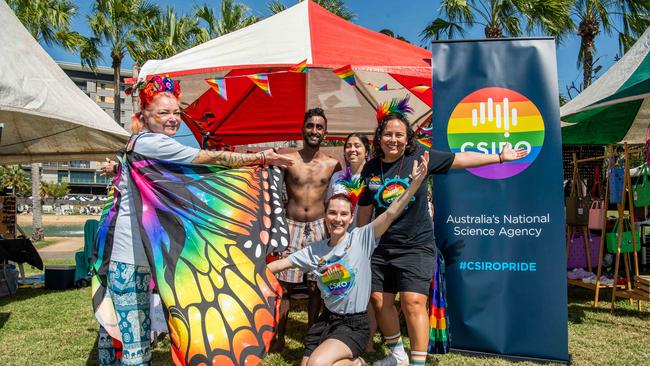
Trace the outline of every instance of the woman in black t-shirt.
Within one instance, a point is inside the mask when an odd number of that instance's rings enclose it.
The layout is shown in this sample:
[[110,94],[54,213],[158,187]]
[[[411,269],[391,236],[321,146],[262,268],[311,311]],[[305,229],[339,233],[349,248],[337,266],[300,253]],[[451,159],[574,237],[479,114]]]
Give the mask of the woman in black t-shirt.
[[[397,310],[394,304],[398,292],[407,324],[410,338],[412,365],[424,364],[429,338],[427,298],[435,266],[435,248],[432,224],[427,206],[427,188],[423,185],[418,189],[405,213],[395,221],[382,237],[372,259],[372,288],[371,301],[374,306],[379,326],[391,351],[387,357],[373,365],[409,365],[409,358],[402,345]],[[400,196],[409,185],[409,174],[415,161],[425,152],[417,146],[414,132],[406,116],[410,110],[405,101],[398,103],[394,101],[384,107],[385,113],[378,113],[378,125],[373,143],[375,157],[366,164],[361,175],[367,185],[359,201],[358,216],[358,227],[370,223],[373,207],[379,216],[396,197]],[[453,153],[434,150],[429,150],[428,174],[444,174],[450,169],[463,169],[516,160],[526,156],[526,150],[514,150],[507,146],[498,154],[485,154],[474,152]]]

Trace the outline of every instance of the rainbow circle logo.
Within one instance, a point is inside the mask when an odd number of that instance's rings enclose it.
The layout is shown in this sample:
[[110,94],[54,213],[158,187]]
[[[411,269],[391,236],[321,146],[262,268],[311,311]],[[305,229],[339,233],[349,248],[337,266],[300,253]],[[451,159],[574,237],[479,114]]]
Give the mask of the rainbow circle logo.
[[354,274],[350,270],[340,263],[335,263],[322,272],[320,278],[324,286],[323,287],[327,297],[332,296],[343,296],[354,286]]
[[449,119],[447,130],[449,146],[453,152],[473,151],[486,154],[499,154],[507,142],[515,149],[522,148],[527,150],[527,155],[522,159],[515,161],[467,169],[471,174],[488,179],[505,179],[521,173],[531,165],[540,153],[544,142],[545,132],[544,121],[538,109],[528,98],[517,92],[509,89],[497,87],[489,87],[474,91],[465,97],[454,109]]

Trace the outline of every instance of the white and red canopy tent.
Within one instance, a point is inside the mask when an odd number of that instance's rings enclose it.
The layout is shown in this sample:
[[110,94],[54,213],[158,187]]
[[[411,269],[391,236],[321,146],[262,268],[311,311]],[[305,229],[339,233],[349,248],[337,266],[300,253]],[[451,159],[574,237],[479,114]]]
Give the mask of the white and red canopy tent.
[[[181,100],[185,109],[184,119],[199,142],[205,130],[214,137],[209,141],[212,147],[217,143],[233,145],[285,140],[301,139],[300,130],[305,110],[314,107],[324,108],[328,120],[328,133],[330,137],[343,137],[352,132],[360,132],[371,136],[376,128],[375,108],[378,103],[409,94],[411,107],[416,111],[408,117],[414,125],[421,125],[431,116],[432,90],[412,91],[411,87],[421,84],[431,86],[431,53],[427,50],[353,24],[333,14],[311,1],[304,1],[286,10],[243,29],[214,39],[167,59],[147,61],[140,72],[140,80],[156,75],[168,75],[181,82],[182,93]],[[356,86],[350,86],[331,71],[350,64],[355,74]],[[222,99],[204,80],[212,78],[225,78],[227,100]],[[245,76],[257,73],[266,74],[269,80],[270,96]],[[310,71],[306,73],[283,72],[306,59]],[[387,86],[388,90],[379,92],[374,86]]]

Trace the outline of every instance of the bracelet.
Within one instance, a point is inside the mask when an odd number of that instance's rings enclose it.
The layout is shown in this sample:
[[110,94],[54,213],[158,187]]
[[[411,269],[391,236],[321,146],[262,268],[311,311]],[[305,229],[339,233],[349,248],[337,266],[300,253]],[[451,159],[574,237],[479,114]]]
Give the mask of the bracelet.
[[262,165],[266,165],[266,157],[264,151],[261,151],[262,159]]
[[117,175],[118,169],[118,164],[114,164],[116,165],[113,165],[113,172],[116,176]]
[[499,159],[499,163],[502,164],[503,162],[502,157],[502,153],[501,151],[498,155]]

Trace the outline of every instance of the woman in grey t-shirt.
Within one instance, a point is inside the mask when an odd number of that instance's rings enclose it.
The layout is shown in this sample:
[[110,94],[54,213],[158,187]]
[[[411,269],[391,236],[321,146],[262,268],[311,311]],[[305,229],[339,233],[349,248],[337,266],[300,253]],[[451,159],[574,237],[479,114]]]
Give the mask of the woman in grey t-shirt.
[[353,221],[353,207],[347,195],[335,193],[326,203],[325,223],[330,238],[310,245],[286,258],[270,263],[268,267],[274,273],[296,266],[316,273],[326,309],[314,325],[310,328],[305,339],[305,350],[301,365],[305,366],[310,359],[316,358],[316,364],[331,364],[346,360],[352,365],[365,364],[359,356],[366,345],[370,336],[366,309],[370,295],[371,282],[370,258],[376,246],[376,241],[402,212],[425,178],[428,162],[428,153],[424,153],[419,163],[415,161],[411,176],[412,182],[402,195],[391,203],[387,210],[366,226],[354,229],[348,233],[348,228]]

